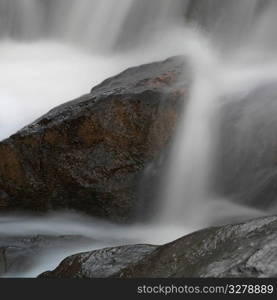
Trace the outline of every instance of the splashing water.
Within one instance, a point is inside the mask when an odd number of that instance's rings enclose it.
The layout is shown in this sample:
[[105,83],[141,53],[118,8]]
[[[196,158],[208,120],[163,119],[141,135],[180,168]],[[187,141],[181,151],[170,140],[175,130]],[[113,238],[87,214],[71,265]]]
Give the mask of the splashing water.
[[44,217],[13,215],[0,215],[0,236],[31,236],[41,234],[53,236],[76,235],[92,238],[94,242],[84,247],[74,246],[51,251],[42,254],[34,267],[30,270],[13,276],[35,276],[44,271],[55,267],[62,258],[76,252],[129,243],[154,243],[161,244],[208,225],[250,218],[268,213],[221,198],[213,188],[219,138],[220,108],[227,101],[237,101],[263,83],[277,79],[277,67],[275,33],[277,7],[276,1],[264,0],[223,1],[219,0],[83,0],[0,0],[0,139],[7,137],[54,106],[85,93],[94,85],[106,78],[130,66],[164,58],[171,55],[184,54],[192,69],[193,81],[171,152],[171,159],[157,206],[158,217],[149,224],[136,224],[127,227],[112,224],[79,215],[65,213],[48,215]]

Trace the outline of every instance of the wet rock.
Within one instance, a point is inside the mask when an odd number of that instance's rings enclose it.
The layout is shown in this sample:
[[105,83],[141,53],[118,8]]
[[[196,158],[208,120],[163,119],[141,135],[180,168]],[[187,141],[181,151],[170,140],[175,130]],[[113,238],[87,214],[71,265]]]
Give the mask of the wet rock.
[[270,210],[271,214],[277,212],[276,193],[277,195],[277,141],[276,137],[277,125],[277,121],[276,117],[277,111],[277,93],[276,82],[268,82],[270,83],[260,85],[250,92],[241,94],[235,95],[237,101],[232,101],[233,95],[228,99],[226,99],[226,104],[222,106],[221,117],[221,128],[217,154],[218,170],[218,178],[217,176],[218,189],[221,194],[238,202],[246,204],[249,206]]
[[188,76],[183,76],[183,71],[185,64],[183,57],[175,57],[162,62],[154,63],[130,69],[114,77],[107,80],[92,90],[89,94],[59,106],[6,140],[0,142],[0,212],[18,210],[44,211],[68,208],[86,212],[90,215],[107,218],[118,221],[127,220],[133,213],[138,201],[138,186],[146,165],[157,158],[163,149],[168,145],[173,134],[189,81]]
[[218,227],[213,227],[196,232],[163,246],[150,248],[152,247],[148,245],[130,246],[106,249],[89,253],[75,255],[66,259],[53,271],[43,273],[40,277],[45,278],[68,277],[72,278],[79,277],[87,278],[96,277],[118,277],[122,278],[155,277],[161,278],[168,277],[277,277],[277,217],[273,216],[269,217],[256,219],[243,223]]
[[86,247],[94,242],[92,239],[79,236],[72,236],[68,235],[60,236],[34,235],[36,236],[2,236],[0,238],[0,276],[17,276],[25,273],[32,269],[45,253],[61,251],[65,251],[71,247],[73,251],[82,247]]
[[122,269],[128,268],[153,252],[158,247],[149,245],[129,245],[125,246],[110,248],[106,248],[99,250],[78,254],[65,259],[55,272],[46,272],[40,275],[40,277],[47,277],[76,278],[104,278],[117,276]]

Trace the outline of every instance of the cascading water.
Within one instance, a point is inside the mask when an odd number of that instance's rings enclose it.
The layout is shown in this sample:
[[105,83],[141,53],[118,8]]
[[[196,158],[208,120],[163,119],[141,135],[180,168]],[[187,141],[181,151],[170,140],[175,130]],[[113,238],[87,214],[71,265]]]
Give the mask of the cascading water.
[[[236,220],[241,220],[262,215],[266,212],[247,206],[242,203],[234,203],[229,199],[223,199],[214,189],[214,184],[220,116],[220,107],[225,96],[237,102],[245,94],[268,81],[276,80],[276,55],[269,38],[272,34],[272,19],[265,19],[277,12],[276,2],[268,1],[261,11],[261,1],[249,1],[245,0],[240,3],[233,1],[223,1],[224,3],[217,1],[208,1],[201,6],[201,13],[205,15],[205,19],[207,32],[203,35],[196,34],[192,37],[187,34],[190,42],[185,45],[185,53],[192,67],[194,78],[190,96],[177,132],[174,146],[172,150],[170,166],[161,192],[158,219],[161,223],[174,224],[178,226],[187,226],[195,229],[218,223],[226,223]],[[229,15],[225,19],[225,14]]]
[[46,253],[30,272],[12,275],[34,276],[58,264],[62,257],[74,252],[129,242],[161,243],[172,240],[196,229],[220,222],[228,222],[234,219],[259,215],[264,212],[235,203],[229,199],[223,199],[214,187],[219,140],[220,110],[226,101],[238,101],[257,86],[277,78],[276,46],[274,42],[274,28],[277,9],[276,0],[244,0],[240,1],[226,0],[74,0],[0,0],[0,137],[4,138],[57,104],[78,96],[86,92],[94,85],[109,76],[129,66],[160,59],[177,54],[184,54],[191,67],[193,79],[189,97],[180,122],[172,149],[170,163],[157,204],[158,217],[150,223],[125,227],[116,226],[91,219],[64,214],[39,218],[28,216],[1,216],[0,235],[20,236],[36,234],[60,235],[65,234],[76,234],[96,239],[98,243],[84,248],[73,248],[55,255]]
[[209,196],[212,175],[212,171],[215,149],[215,133],[214,122],[215,124],[217,102],[219,95],[218,83],[220,74],[219,63],[215,52],[204,38],[195,35],[192,39],[196,42],[186,45],[187,57],[190,63],[194,78],[190,93],[189,100],[179,126],[174,147],[172,151],[172,158],[161,198],[162,199],[161,212],[158,218],[167,223],[184,226],[199,226],[203,219],[203,205]]
[[170,166],[166,175],[160,198],[158,219],[161,223],[190,228],[198,229],[213,224],[229,222],[233,219],[240,220],[261,215],[263,212],[243,205],[235,204],[222,198],[213,190],[214,182],[220,120],[220,113],[221,101],[224,96],[248,91],[266,79],[274,78],[277,74],[268,67],[262,71],[255,68],[245,72],[244,68],[235,70],[233,65],[225,65],[222,58],[203,37],[196,39],[197,43],[190,49],[191,44],[186,46],[187,56],[192,66],[194,78],[188,102],[185,108],[184,115],[180,122],[171,154]]

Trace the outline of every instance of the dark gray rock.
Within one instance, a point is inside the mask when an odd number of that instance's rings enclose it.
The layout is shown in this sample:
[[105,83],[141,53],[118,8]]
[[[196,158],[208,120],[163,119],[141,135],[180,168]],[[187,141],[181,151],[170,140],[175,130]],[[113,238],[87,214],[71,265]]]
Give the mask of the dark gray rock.
[[43,277],[80,278],[99,278],[116,277],[121,270],[126,268],[130,268],[136,263],[153,252],[158,247],[149,245],[129,245],[125,246],[110,248],[106,248],[99,250],[74,255],[65,259],[55,272],[46,272],[39,276]]
[[277,216],[256,219],[243,223],[218,227],[213,227],[196,232],[163,246],[158,247],[146,245],[125,246],[117,248],[106,249],[89,253],[74,255],[64,260],[54,271],[43,273],[40,277],[45,278],[68,277],[73,278],[110,277],[131,278],[146,277],[156,277],[160,278],[169,277],[277,277]]
[[219,150],[217,158],[218,166],[218,177],[217,179],[218,189],[221,194],[238,202],[246,204],[250,206],[264,209],[268,209],[274,214],[277,210],[277,204],[276,200],[277,190],[277,140],[276,136],[277,128],[277,93],[276,82],[269,82],[271,83],[263,84],[247,94],[235,95],[236,101],[232,101],[233,95],[230,99],[226,99],[226,104],[222,105],[221,118],[221,126],[220,137],[218,147]]

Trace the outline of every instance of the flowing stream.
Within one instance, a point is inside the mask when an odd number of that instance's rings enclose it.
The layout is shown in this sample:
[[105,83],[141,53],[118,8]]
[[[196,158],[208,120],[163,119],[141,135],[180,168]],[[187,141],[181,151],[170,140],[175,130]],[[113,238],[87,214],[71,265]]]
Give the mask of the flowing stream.
[[160,196],[156,203],[157,215],[149,222],[128,226],[120,226],[72,213],[53,213],[42,217],[22,215],[0,215],[0,237],[43,235],[51,236],[78,235],[95,240],[84,246],[61,247],[41,254],[35,265],[28,270],[6,275],[34,277],[46,270],[52,269],[66,256],[76,252],[129,243],[146,243],[159,244],[171,241],[192,231],[214,224],[231,222],[267,214],[267,211],[259,210],[241,203],[236,203],[217,192],[214,186],[219,140],[220,110],[226,101],[238,101],[262,84],[277,80],[276,29],[277,2],[273,0],[190,0],[0,0],[0,139],[4,139],[54,106],[86,93],[96,84],[130,66],[167,58],[168,56],[182,54],[186,56],[192,70],[193,80],[188,101],[185,106],[170,154],[170,163],[161,185]]

